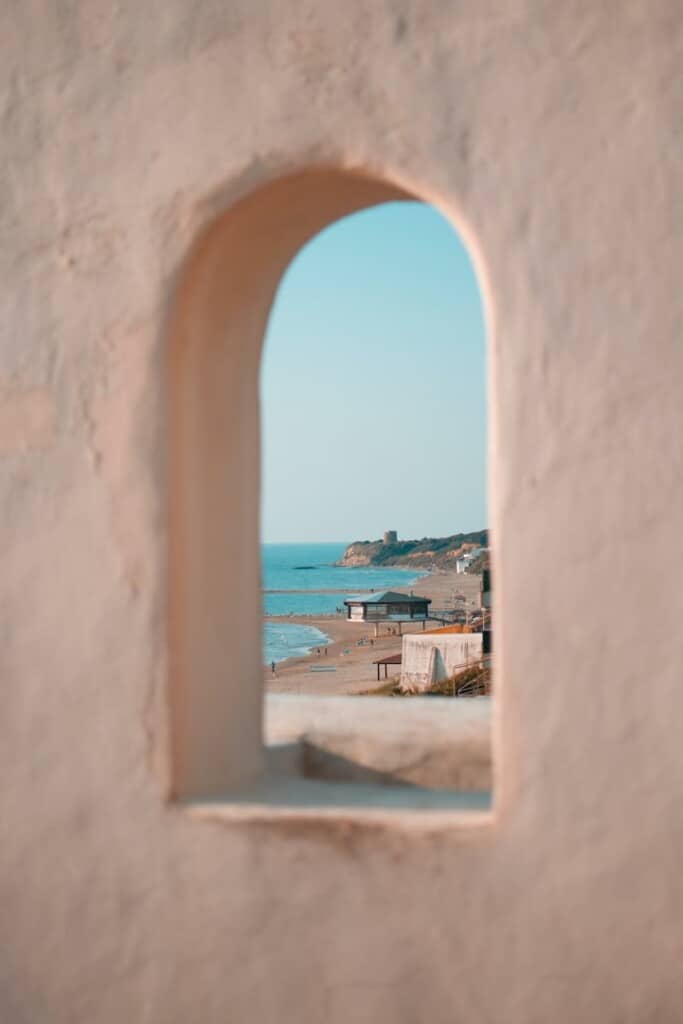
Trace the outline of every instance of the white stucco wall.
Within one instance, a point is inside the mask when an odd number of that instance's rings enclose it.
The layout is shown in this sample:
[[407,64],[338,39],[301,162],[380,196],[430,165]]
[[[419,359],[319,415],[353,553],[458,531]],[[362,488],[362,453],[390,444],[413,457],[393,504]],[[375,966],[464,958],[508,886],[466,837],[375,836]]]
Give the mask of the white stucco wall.
[[[681,95],[682,28],[678,0],[610,3],[485,0],[322,0],[203,3],[12,0],[1,5],[0,318],[1,711],[0,718],[0,1017],[4,1024],[145,1024],[391,1021],[622,1024],[678,1020],[683,999],[681,662],[683,458]],[[168,692],[180,731],[177,777],[198,784],[211,773],[224,734],[226,771],[258,771],[259,689],[251,674],[259,631],[256,515],[258,488],[257,348],[239,348],[230,331],[260,332],[268,303],[246,306],[243,270],[279,215],[271,246],[287,235],[281,199],[254,232],[229,219],[193,262],[190,247],[233,202],[292,169],[312,165],[361,168],[437,202],[461,226],[482,274],[490,323],[490,499],[496,606],[496,814],[492,826],[424,831],[401,820],[366,828],[355,820],[246,822],[202,820],[168,800]],[[192,400],[206,444],[205,465],[226,465],[217,479],[226,549],[243,605],[225,678],[216,673],[189,614],[207,545],[169,587],[167,467],[174,467],[165,384],[170,338],[189,326],[171,312],[180,280],[208,331],[236,304],[245,318],[225,321],[214,388],[233,382],[213,436],[204,399],[214,383],[205,365]],[[169,692],[167,651],[180,634],[190,670]],[[212,526],[201,490],[186,511]],[[646,538],[650,556],[634,575],[632,550]],[[648,643],[642,643],[642,594],[648,594]],[[222,623],[204,626],[220,652]],[[299,193],[290,230],[309,209]],[[169,592],[183,601],[167,621]]]
[[418,690],[426,689],[430,683],[449,678],[458,670],[482,657],[482,634],[428,634],[422,635],[416,634],[403,636],[402,645],[401,685],[403,689]]

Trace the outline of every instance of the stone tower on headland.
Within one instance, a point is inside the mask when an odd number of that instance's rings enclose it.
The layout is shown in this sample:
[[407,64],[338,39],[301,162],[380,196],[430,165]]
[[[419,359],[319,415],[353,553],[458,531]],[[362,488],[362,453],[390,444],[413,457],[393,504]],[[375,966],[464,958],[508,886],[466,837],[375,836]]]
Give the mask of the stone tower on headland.
[[398,540],[397,531],[393,530],[384,531],[383,540],[384,545],[391,545],[396,544]]

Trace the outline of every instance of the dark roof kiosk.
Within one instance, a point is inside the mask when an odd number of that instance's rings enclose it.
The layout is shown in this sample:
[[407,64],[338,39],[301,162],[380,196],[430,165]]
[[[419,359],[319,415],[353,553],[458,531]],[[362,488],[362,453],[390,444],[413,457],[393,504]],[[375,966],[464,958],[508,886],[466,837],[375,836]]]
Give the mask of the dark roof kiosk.
[[398,624],[400,634],[402,622],[423,621],[423,627],[429,616],[429,607],[432,599],[388,591],[354,596],[344,599],[344,604],[347,608],[347,619],[362,623],[374,623],[376,636],[378,625],[382,622]]

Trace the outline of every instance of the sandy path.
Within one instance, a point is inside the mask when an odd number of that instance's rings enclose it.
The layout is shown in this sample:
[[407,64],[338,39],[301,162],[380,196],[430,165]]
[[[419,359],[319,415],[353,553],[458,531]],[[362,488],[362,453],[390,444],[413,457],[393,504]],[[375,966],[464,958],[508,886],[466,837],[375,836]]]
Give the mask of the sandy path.
[[[317,627],[332,639],[327,648],[327,655],[314,653],[278,663],[274,676],[268,667],[264,675],[267,692],[312,695],[332,695],[351,694],[377,686],[377,668],[372,661],[401,651],[401,637],[388,631],[397,627],[380,626],[380,636],[374,639],[374,626],[366,623],[353,623],[340,616],[287,616],[283,617],[268,617],[268,621],[303,624]],[[451,606],[454,591],[465,592],[469,601],[478,604],[480,583],[478,578],[446,571],[437,571],[421,579],[410,588],[395,588],[406,592],[410,589],[416,594],[432,598],[432,607],[436,609]],[[422,624],[403,624],[403,632],[422,632]],[[389,666],[389,678],[400,675],[400,666]],[[427,629],[438,626],[436,622],[427,624]],[[359,646],[358,641],[365,638],[368,642]],[[335,671],[314,671],[324,667]],[[380,680],[384,681],[383,667]]]

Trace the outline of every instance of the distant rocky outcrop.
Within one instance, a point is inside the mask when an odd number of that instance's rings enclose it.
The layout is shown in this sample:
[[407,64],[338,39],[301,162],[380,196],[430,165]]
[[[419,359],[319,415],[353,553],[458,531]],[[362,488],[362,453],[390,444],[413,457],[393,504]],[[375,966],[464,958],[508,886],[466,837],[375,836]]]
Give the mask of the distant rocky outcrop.
[[357,541],[348,546],[342,557],[336,564],[343,567],[374,566],[382,565],[386,566],[427,568],[435,566],[442,568],[454,568],[456,559],[474,548],[488,547],[488,531],[484,529],[468,533],[461,533],[443,538],[424,538],[420,540],[410,540],[387,543],[386,539],[374,541]]

